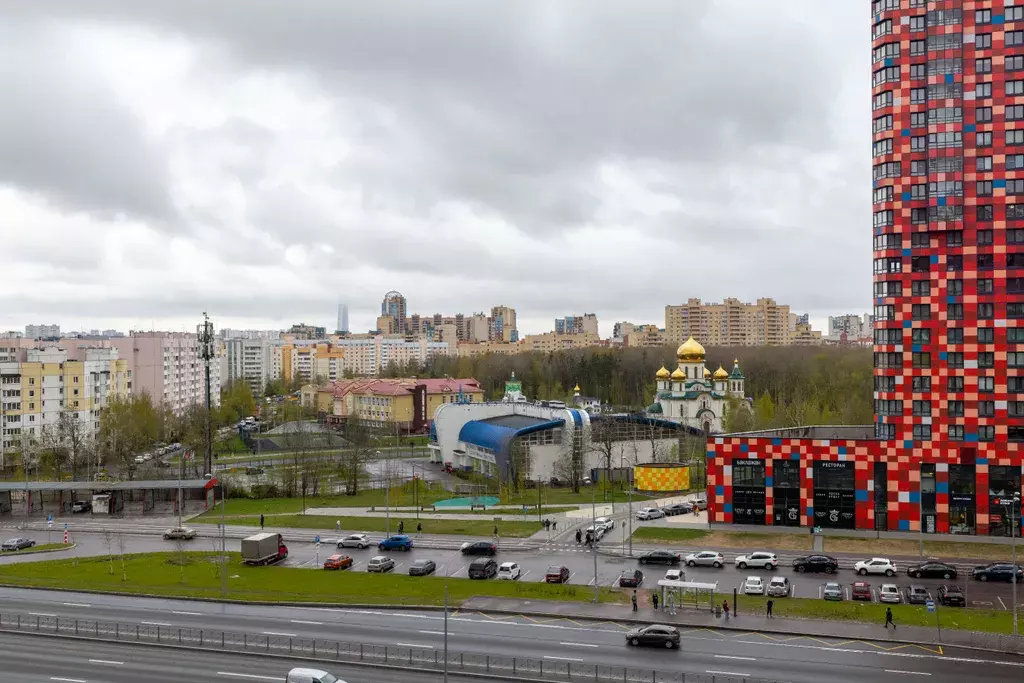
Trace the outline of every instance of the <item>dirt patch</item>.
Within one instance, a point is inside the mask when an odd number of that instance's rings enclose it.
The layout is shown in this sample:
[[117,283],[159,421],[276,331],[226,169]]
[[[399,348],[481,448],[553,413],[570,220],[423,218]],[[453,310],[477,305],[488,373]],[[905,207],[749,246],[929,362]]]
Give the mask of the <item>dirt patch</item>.
[[[918,556],[920,552],[919,541],[896,539],[843,538],[827,537],[823,540],[825,552],[838,552],[861,553],[874,556],[900,556],[911,557]],[[984,543],[930,542],[926,541],[924,545],[924,553],[926,557],[958,558],[978,558],[996,560],[1009,560],[1012,556],[1012,546],[998,544]]]

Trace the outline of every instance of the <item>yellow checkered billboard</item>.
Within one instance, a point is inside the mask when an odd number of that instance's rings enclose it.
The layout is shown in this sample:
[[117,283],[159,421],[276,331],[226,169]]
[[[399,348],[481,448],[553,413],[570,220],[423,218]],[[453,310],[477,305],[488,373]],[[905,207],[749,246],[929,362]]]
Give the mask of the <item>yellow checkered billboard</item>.
[[634,480],[637,490],[644,491],[661,491],[668,492],[689,490],[690,486],[689,468],[683,465],[675,464],[646,464],[644,465],[636,465],[634,469]]

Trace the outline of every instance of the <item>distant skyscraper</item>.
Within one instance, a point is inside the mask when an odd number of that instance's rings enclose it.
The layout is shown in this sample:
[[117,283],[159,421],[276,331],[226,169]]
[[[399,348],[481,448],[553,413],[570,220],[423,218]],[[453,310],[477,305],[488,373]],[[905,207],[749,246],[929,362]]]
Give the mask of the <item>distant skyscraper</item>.
[[395,328],[395,332],[404,334],[406,326],[406,314],[407,306],[405,297],[397,291],[390,291],[384,297],[381,308],[381,316],[391,316],[394,320]]
[[341,334],[350,332],[349,327],[349,323],[348,308],[347,304],[339,304],[338,309],[336,332]]

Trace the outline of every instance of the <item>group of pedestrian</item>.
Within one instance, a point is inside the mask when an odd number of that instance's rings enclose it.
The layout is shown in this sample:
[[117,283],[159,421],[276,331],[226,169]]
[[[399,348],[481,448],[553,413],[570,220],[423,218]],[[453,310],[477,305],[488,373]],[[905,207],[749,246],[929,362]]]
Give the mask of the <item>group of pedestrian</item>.
[[556,520],[544,519],[542,523],[546,531],[557,531],[557,524]]

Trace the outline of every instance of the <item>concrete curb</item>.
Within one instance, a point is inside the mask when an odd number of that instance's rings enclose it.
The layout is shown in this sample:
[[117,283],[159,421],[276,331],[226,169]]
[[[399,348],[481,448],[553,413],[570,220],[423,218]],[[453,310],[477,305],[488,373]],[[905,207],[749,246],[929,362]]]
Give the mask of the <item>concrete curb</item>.
[[[347,609],[407,610],[425,612],[440,612],[445,609],[439,606],[392,604],[270,601],[256,600],[238,600],[202,597],[180,597],[156,594],[80,589],[51,588],[0,583],[0,587],[32,590],[143,598],[243,605]],[[511,616],[573,619],[583,621],[612,621],[628,624],[649,625],[657,620],[628,616],[611,618],[574,613],[562,614],[525,609],[521,610],[457,606],[448,609],[453,612],[464,611],[476,611]],[[897,638],[882,639],[823,635],[819,632],[808,632],[766,628],[759,628],[757,632],[775,635],[800,636],[854,640],[864,640],[911,645],[953,647],[972,651],[1016,654],[1004,650],[930,640],[921,640]],[[740,632],[749,632],[753,629],[730,623],[708,625],[703,623],[672,622],[677,626],[695,628],[710,628]]]
[[62,548],[57,548],[34,550],[24,550],[11,552],[10,554],[0,555],[0,557],[14,557],[26,555],[43,554],[49,553],[64,552],[72,549],[76,547],[77,543],[70,543]]

